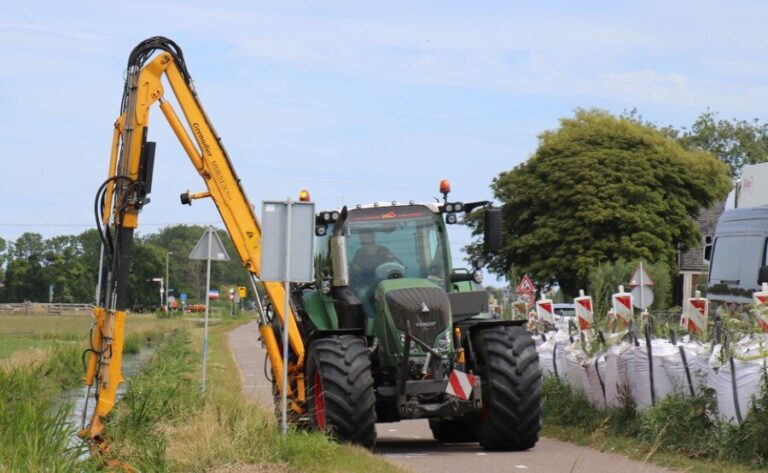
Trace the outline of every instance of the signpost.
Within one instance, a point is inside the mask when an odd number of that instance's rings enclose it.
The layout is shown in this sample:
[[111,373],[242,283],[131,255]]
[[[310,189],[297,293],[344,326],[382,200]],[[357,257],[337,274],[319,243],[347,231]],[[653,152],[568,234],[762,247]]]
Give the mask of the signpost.
[[[221,241],[215,228],[211,226],[206,231],[191,252],[189,258],[195,260],[207,260],[206,285],[203,350],[201,395],[205,393],[207,350],[209,310],[209,303],[211,293],[210,284],[211,261],[228,261],[229,257]],[[218,299],[218,290],[216,293]]]
[[629,281],[629,286],[633,288],[632,293],[635,307],[644,311],[653,303],[654,297],[653,290],[649,287],[655,285],[655,284],[650,276],[643,266],[642,260],[641,261]]
[[288,431],[287,416],[287,382],[289,345],[288,338],[288,329],[292,315],[290,307],[290,282],[309,282],[314,280],[314,233],[315,221],[314,204],[309,202],[293,202],[288,198],[285,202],[273,201],[263,201],[262,206],[262,231],[261,276],[262,281],[278,282],[282,281],[285,289],[285,298],[283,312],[282,344],[283,348],[283,370],[281,394],[282,430],[284,436]]

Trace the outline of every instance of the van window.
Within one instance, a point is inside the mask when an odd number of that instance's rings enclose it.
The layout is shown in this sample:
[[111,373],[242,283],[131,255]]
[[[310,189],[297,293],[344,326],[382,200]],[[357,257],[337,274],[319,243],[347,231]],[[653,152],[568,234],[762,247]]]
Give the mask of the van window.
[[721,283],[751,286],[755,284],[760,263],[763,256],[763,239],[758,236],[750,236],[741,235],[737,236],[719,236],[715,241],[713,259],[711,267],[710,282],[716,284]]
[[713,240],[711,235],[706,235],[703,239],[703,245],[704,251],[703,260],[707,263],[711,263],[711,258],[713,246]]

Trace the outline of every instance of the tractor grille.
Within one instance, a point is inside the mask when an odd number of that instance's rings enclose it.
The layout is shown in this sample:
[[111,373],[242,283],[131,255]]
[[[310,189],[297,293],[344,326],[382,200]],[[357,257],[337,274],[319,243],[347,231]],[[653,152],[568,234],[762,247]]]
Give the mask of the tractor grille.
[[417,287],[392,290],[386,293],[386,302],[397,328],[403,331],[407,329],[407,321],[410,321],[411,332],[417,337],[427,343],[432,344],[436,336],[448,328],[450,321],[450,302],[445,292],[441,288]]

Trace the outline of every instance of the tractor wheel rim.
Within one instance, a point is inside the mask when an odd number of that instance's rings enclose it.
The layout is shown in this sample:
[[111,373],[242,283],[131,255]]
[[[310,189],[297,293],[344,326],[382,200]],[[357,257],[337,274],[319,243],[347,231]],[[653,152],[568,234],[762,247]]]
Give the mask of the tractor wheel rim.
[[326,425],[326,420],[324,404],[324,395],[321,378],[320,377],[319,371],[315,371],[313,378],[313,397],[316,423],[319,430],[324,430]]

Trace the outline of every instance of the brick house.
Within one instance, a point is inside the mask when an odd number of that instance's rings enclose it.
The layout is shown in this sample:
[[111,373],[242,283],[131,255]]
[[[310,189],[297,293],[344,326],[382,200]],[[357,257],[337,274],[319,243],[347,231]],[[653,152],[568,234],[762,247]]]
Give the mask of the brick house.
[[713,204],[708,208],[702,208],[696,221],[699,227],[701,238],[698,245],[693,246],[684,252],[678,251],[678,280],[675,303],[681,306],[683,301],[693,296],[695,289],[706,290],[709,267],[709,262],[715,230],[718,220],[725,207],[725,200]]

